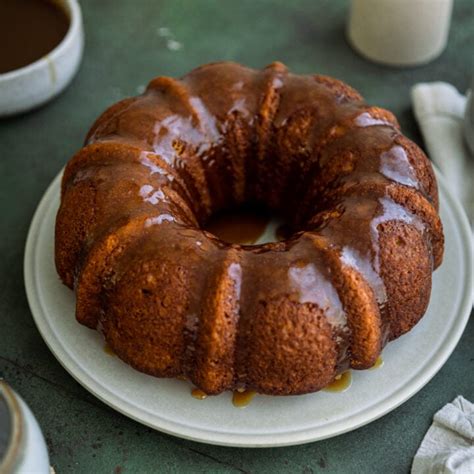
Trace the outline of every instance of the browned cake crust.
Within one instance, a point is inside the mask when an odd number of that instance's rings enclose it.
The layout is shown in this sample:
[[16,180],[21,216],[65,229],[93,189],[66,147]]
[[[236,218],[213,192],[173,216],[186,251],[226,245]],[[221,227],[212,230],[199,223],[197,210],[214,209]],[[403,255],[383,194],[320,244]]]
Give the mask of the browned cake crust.
[[[57,271],[65,284],[76,291],[78,322],[102,331],[109,345],[122,359],[140,371],[159,377],[186,377],[209,395],[241,387],[269,394],[298,394],[320,390],[347,368],[371,368],[386,343],[410,330],[424,314],[429,300],[432,270],[441,264],[444,245],[436,182],[429,160],[417,146],[401,134],[396,118],[388,111],[365,104],[359,93],[340,81],[324,76],[292,75],[282,63],[273,63],[260,72],[232,63],[214,63],[196,69],[179,80],[165,77],[154,78],[143,95],[122,101],[108,109],[92,126],[84,147],[69,161],[63,177],[61,203],[56,222],[55,254]],[[201,228],[214,212],[248,201],[257,201],[284,214],[293,225],[294,235],[286,241],[251,247],[224,243]]]

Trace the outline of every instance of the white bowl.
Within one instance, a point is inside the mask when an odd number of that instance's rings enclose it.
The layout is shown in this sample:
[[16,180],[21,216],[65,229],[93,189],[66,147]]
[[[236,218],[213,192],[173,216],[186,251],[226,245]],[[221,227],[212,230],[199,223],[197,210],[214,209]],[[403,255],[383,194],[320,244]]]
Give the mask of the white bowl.
[[26,66],[0,75],[0,118],[26,111],[43,104],[58,95],[70,82],[76,73],[82,58],[84,39],[81,10],[77,0],[58,0],[69,18],[70,22],[68,31],[60,43],[50,52],[38,60]]

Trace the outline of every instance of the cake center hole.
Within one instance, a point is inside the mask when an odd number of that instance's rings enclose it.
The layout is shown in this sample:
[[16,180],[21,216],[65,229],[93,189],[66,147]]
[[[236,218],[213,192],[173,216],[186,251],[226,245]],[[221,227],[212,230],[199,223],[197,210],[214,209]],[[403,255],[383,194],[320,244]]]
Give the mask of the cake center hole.
[[204,230],[213,234],[220,239],[228,243],[244,245],[258,245],[270,242],[276,242],[287,239],[290,235],[290,229],[285,220],[279,215],[258,204],[247,204],[236,208],[227,209],[219,211],[213,215],[204,226]]

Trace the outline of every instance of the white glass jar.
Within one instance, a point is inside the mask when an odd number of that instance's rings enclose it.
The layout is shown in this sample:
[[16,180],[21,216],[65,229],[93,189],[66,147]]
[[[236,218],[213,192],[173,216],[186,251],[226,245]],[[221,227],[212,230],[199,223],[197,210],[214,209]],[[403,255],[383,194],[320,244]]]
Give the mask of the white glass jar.
[[347,30],[348,39],[355,50],[372,61],[395,66],[411,66],[424,64],[434,59],[441,54],[447,44],[452,8],[452,0],[352,0]]

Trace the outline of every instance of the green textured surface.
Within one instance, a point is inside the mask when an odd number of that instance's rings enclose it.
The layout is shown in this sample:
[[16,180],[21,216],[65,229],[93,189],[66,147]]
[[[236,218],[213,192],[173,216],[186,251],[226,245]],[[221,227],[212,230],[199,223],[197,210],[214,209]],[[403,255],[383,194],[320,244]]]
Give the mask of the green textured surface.
[[[320,72],[343,79],[361,91],[370,102],[391,109],[398,117],[406,134],[421,143],[409,102],[409,87],[417,81],[448,80],[462,91],[466,89],[473,69],[474,7],[472,0],[456,0],[448,48],[437,60],[424,67],[398,70],[377,66],[357,56],[347,44],[343,34],[348,2],[307,0],[295,1],[156,1],[83,0],[82,4],[86,35],[85,55],[80,71],[71,85],[59,98],[37,111],[0,122],[0,203],[2,212],[0,246],[0,373],[24,398],[36,415],[47,439],[52,463],[58,473],[147,472],[407,472],[414,454],[436,410],[460,393],[474,400],[474,324],[470,323],[453,355],[429,384],[410,400],[388,415],[357,431],[328,440],[297,447],[255,450],[215,447],[182,440],[153,431],[115,412],[97,400],[71,378],[50,353],[35,327],[25,296],[22,269],[24,243],[33,213],[48,184],[81,143],[92,121],[107,106],[123,96],[134,95],[155,75],[181,75],[201,63],[226,59],[260,67],[274,60],[283,61],[298,73]],[[175,40],[183,44],[182,50],[170,51],[158,33],[160,27],[169,28]]]

